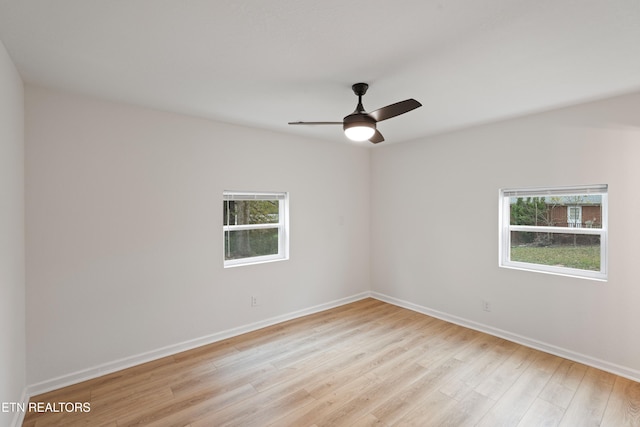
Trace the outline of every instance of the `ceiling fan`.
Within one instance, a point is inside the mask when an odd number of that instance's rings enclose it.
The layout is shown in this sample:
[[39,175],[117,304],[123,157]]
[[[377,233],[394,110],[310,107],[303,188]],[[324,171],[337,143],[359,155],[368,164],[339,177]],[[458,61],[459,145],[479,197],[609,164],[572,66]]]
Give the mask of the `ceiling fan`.
[[409,99],[389,105],[368,113],[364,109],[362,102],[362,97],[366,92],[369,86],[365,83],[357,83],[352,85],[352,89],[358,98],[358,103],[354,112],[344,117],[343,122],[306,122],[300,121],[287,123],[290,125],[342,125],[346,136],[353,141],[363,141],[368,140],[375,144],[384,141],[384,137],[376,128],[376,123],[408,112],[423,105],[414,99]]

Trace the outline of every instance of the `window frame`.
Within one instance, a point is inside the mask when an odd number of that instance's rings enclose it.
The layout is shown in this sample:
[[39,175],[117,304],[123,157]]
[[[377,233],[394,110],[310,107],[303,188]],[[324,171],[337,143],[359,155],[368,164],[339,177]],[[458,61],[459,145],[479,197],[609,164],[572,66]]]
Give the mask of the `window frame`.
[[[226,202],[233,201],[242,201],[261,200],[278,201],[278,222],[261,224],[224,225],[224,219],[223,217],[222,234],[223,264],[224,268],[265,263],[269,262],[280,261],[289,259],[289,192],[237,191],[223,190],[223,209]],[[276,254],[230,259],[226,259],[227,245],[227,233],[232,231],[251,230],[260,230],[263,229],[278,229],[278,251]]]
[[[499,267],[529,271],[595,280],[606,281],[608,277],[608,184],[597,185],[556,187],[522,188],[499,189]],[[598,271],[531,263],[511,260],[511,231],[555,233],[583,235],[596,235],[600,237],[600,270]],[[562,196],[564,195],[596,195],[601,196],[601,228],[578,227],[572,226],[568,223],[566,227],[556,226],[511,225],[511,214],[510,197],[519,197]]]

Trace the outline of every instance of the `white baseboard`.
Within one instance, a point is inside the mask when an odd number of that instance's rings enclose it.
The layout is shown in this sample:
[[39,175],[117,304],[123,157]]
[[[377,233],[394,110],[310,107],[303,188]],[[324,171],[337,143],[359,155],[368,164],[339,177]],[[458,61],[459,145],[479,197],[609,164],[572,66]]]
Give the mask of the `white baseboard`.
[[26,391],[27,401],[29,397],[102,376],[107,374],[189,350],[273,325],[354,302],[371,296],[369,292],[364,292],[359,294],[289,313],[202,337],[139,354],[127,357],[48,380],[28,386]]
[[439,319],[501,338],[532,348],[608,372],[640,383],[640,371],[595,358],[566,349],[496,328],[442,312],[383,294],[376,292],[371,292],[370,296],[381,301],[434,317]]

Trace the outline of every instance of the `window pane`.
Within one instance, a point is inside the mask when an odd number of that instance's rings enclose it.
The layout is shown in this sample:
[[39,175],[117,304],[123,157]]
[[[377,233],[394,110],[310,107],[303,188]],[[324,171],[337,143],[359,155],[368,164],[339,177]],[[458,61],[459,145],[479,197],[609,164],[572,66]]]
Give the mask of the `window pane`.
[[249,201],[225,201],[223,204],[223,225],[236,225],[259,224],[277,224],[279,221],[279,202],[276,200],[253,200]]
[[266,229],[244,230],[225,231],[225,258],[226,260],[279,254],[278,253],[278,228],[270,228]]
[[576,194],[572,195],[552,196],[510,197],[510,225],[547,226],[582,228],[602,228],[602,196],[587,194]]
[[596,235],[553,233],[511,231],[511,261],[524,262],[552,266],[572,268],[587,270],[600,271],[600,236]]

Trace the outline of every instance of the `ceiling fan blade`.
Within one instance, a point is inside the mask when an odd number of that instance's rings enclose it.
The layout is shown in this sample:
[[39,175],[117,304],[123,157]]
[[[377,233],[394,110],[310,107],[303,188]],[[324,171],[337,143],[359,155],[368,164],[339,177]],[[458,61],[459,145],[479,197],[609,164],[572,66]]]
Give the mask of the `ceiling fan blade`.
[[375,144],[379,143],[384,141],[384,138],[381,133],[377,130],[376,130],[374,134],[369,140],[371,142]]
[[408,99],[381,108],[367,114],[372,117],[378,122],[406,113],[423,105],[414,99]]
[[343,122],[308,122],[299,121],[295,122],[288,122],[289,125],[343,125]]

